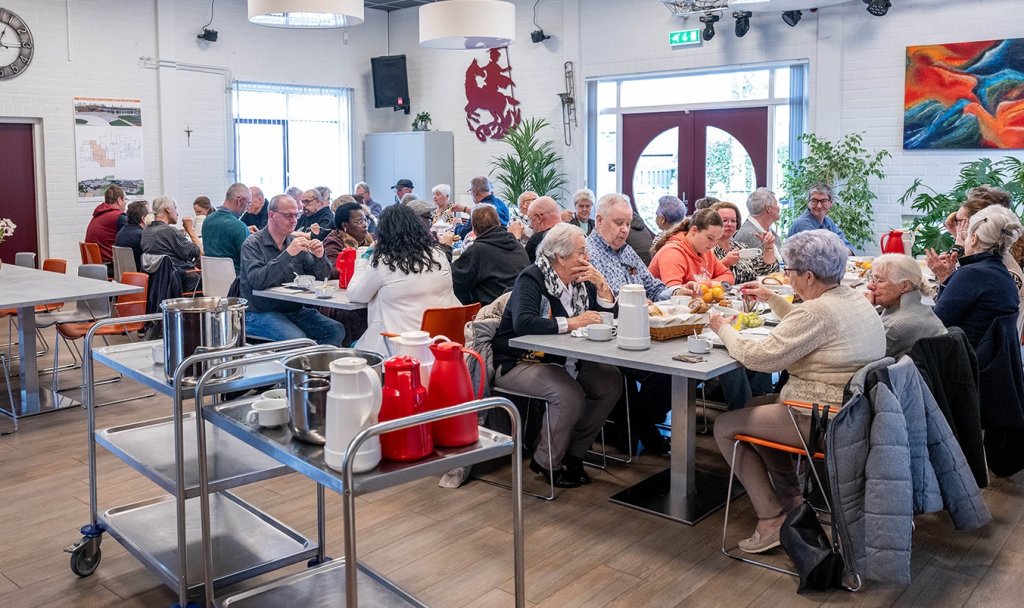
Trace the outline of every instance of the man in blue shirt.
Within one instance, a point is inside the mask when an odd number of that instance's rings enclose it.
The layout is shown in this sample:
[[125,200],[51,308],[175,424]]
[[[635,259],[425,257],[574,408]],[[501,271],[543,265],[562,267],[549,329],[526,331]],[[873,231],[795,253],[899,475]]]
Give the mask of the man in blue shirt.
[[[492,193],[492,185],[486,177],[480,176],[472,178],[470,187],[468,191],[472,196],[475,203],[480,204],[480,203],[489,204],[496,208],[501,226],[507,228],[510,217],[510,213],[507,204]],[[459,210],[457,205],[455,210]]]
[[836,234],[848,248],[850,255],[854,255],[854,248],[845,236],[842,230],[827,216],[833,202],[832,190],[827,184],[813,184],[809,190],[807,210],[794,221],[787,236],[792,236],[797,233],[809,230],[824,229]]
[[235,183],[228,188],[223,204],[203,221],[202,236],[205,256],[228,258],[233,261],[236,277],[240,272],[240,262],[242,245],[250,234],[248,227],[239,218],[250,204],[251,190],[242,183]]

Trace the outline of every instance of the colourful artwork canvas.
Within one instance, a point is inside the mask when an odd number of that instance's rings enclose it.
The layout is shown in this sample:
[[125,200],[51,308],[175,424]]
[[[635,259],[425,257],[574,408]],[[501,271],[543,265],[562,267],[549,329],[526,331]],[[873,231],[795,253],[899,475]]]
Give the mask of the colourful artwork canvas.
[[906,58],[904,149],[1024,149],[1024,38],[908,47]]

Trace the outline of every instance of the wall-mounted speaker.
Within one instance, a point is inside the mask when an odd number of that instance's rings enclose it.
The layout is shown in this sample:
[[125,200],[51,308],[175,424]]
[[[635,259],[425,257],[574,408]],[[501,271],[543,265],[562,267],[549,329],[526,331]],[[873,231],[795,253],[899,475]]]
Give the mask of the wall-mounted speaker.
[[405,55],[371,57],[371,64],[374,93],[375,108],[385,108],[404,109],[407,114],[410,107],[409,103],[408,82]]

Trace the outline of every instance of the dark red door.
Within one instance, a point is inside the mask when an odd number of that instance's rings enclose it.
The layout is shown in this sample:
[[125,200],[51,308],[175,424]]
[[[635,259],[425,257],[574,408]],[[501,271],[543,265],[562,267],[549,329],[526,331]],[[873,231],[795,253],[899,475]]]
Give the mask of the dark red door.
[[17,252],[38,252],[35,181],[33,143],[33,126],[29,124],[0,123],[0,171],[3,177],[3,186],[0,190],[0,218],[9,218],[16,226],[15,234],[0,244],[0,259],[7,263],[13,263]]
[[[622,157],[622,187],[625,194],[635,198],[638,180],[657,179],[663,184],[675,184],[675,194],[689,202],[691,210],[694,202],[706,194],[708,134],[712,128],[724,131],[742,145],[754,168],[756,187],[766,185],[768,174],[768,107],[733,109],[665,112],[623,115]],[[669,177],[661,169],[643,171],[639,176],[637,168],[642,157],[649,157],[663,156],[662,167],[673,174]],[[638,206],[647,207],[652,202],[637,200]]]

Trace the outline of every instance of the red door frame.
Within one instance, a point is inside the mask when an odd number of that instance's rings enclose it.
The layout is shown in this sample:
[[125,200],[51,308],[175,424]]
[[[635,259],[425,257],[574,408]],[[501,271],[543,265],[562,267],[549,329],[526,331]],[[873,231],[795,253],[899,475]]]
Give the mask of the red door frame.
[[7,218],[12,220],[16,226],[14,235],[6,239],[0,246],[0,259],[13,265],[16,252],[35,252],[38,259],[39,251],[34,157],[34,125],[29,123],[0,123],[0,165],[3,169],[4,186],[0,190],[0,218]]
[[715,127],[729,133],[743,145],[754,166],[756,186],[767,186],[768,166],[768,107],[763,107],[626,114],[622,116],[622,153],[623,157],[622,192],[632,198],[635,171],[641,155],[651,141],[666,130],[679,127],[677,196],[683,198],[684,192],[691,212],[696,200],[706,195],[706,160],[705,156],[707,127]]

